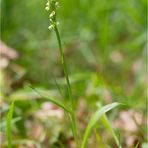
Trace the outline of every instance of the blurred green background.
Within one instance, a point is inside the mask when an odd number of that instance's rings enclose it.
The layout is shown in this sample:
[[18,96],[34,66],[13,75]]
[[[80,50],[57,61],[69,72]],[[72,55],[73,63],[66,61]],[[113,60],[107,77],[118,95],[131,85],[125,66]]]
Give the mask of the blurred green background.
[[[127,105],[126,110],[132,110],[137,111],[142,115],[145,121],[146,111],[146,94],[145,90],[146,84],[146,59],[147,53],[146,49],[147,21],[147,0],[88,0],[60,0],[60,7],[58,11],[58,19],[60,23],[59,28],[62,40],[63,47],[65,51],[67,65],[69,74],[71,79],[73,95],[78,100],[76,104],[79,104],[83,98],[88,106],[89,103],[88,112],[92,110],[98,100],[104,104],[115,101],[122,102]],[[23,99],[18,97],[17,92],[28,92],[28,90],[24,87],[29,83],[47,90],[54,90],[58,94],[57,85],[54,80],[56,78],[58,83],[62,88],[66,97],[65,85],[58,48],[57,42],[55,34],[47,29],[49,25],[48,15],[45,9],[46,0],[40,1],[42,0],[1,0],[1,40],[18,52],[19,56],[16,60],[11,61],[10,65],[6,69],[2,70],[4,77],[9,77],[11,84],[7,83],[7,80],[3,80],[5,84],[2,94],[3,98],[2,102],[8,104],[8,103],[14,94],[20,99]],[[23,121],[28,120],[28,116],[32,114],[29,107],[31,106],[33,111],[37,111],[40,107],[42,103],[35,100],[36,105],[32,104],[26,105],[26,112],[19,115],[24,117]],[[141,143],[145,142],[144,136],[138,136],[140,129],[138,129],[137,140]],[[116,109],[110,118],[114,119],[119,113]],[[21,122],[17,127],[26,126]],[[22,105],[18,104],[18,108],[21,110]],[[24,99],[29,100],[25,95]],[[26,136],[23,132],[22,137]],[[146,127],[142,123],[143,128]],[[23,71],[22,75],[19,74]],[[16,110],[16,116],[18,114]],[[121,137],[123,136],[121,132]]]

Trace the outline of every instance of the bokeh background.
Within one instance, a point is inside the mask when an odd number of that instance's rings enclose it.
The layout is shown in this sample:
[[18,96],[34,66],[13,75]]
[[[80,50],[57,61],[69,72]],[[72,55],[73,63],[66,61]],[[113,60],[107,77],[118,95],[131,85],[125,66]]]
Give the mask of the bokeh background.
[[[104,105],[115,101],[125,103],[125,107],[118,108],[108,114],[108,116],[116,132],[119,136],[122,144],[124,148],[133,148],[138,142],[140,147],[145,148],[148,146],[146,143],[146,125],[147,121],[146,116],[147,111],[146,106],[146,90],[147,80],[146,76],[147,40],[147,0],[79,0],[59,0],[60,6],[58,10],[58,19],[60,23],[59,28],[65,53],[67,65],[72,87],[73,98],[75,98],[75,105],[79,126],[79,136],[81,137],[90,116],[96,109],[96,103],[99,102]],[[67,123],[62,110],[43,99],[38,96],[33,90],[28,87],[30,84],[40,89],[51,96],[61,100],[67,98],[67,91],[65,88],[65,81],[61,64],[60,56],[58,50],[58,46],[55,34],[47,29],[49,25],[48,15],[45,9],[46,0],[27,0],[23,1],[19,0],[1,0],[1,60],[1,71],[0,79],[1,90],[0,94],[1,98],[1,138],[2,146],[6,147],[5,126],[5,119],[11,100],[17,100],[15,104],[14,120],[19,120],[13,124],[13,137],[16,142],[16,147],[22,147],[33,148],[36,142],[42,147],[61,147],[60,143],[66,147],[73,147],[74,143],[70,128],[67,130]],[[88,147],[112,147],[116,147],[112,137],[99,121],[97,130],[100,136],[100,140],[96,140],[95,130],[92,134],[89,140]],[[60,96],[59,85],[64,96]]]

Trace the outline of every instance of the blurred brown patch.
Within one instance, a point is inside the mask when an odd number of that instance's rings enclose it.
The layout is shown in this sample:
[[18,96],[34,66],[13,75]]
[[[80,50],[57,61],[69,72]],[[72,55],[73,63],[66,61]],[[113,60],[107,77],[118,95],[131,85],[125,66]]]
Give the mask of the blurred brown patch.
[[18,57],[18,53],[15,51],[16,50],[6,45],[4,42],[0,41],[0,69],[3,69],[7,67],[9,63],[10,60],[15,59]]
[[143,118],[141,114],[140,113],[133,110],[126,110],[128,111],[123,111],[119,113],[119,117],[115,122],[114,124],[116,128],[120,128],[126,131],[136,132],[138,129],[137,124],[140,125],[142,124]]

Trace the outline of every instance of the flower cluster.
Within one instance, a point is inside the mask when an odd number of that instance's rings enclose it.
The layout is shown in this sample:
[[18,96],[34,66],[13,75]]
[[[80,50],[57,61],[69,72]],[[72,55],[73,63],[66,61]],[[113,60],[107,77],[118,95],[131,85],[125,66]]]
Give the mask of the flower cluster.
[[48,28],[50,30],[54,29],[55,26],[59,24],[56,20],[56,11],[59,6],[59,4],[57,0],[48,0],[46,4],[45,11],[46,9],[49,13],[49,17],[50,25]]

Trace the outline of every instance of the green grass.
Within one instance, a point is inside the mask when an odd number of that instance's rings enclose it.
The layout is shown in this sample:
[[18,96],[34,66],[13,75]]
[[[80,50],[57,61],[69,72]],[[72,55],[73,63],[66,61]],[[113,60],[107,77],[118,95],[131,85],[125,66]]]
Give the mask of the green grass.
[[40,96],[43,98],[48,100],[54,104],[65,110],[66,112],[71,114],[72,113],[70,108],[64,105],[65,104],[61,102],[56,99],[46,95],[41,91],[40,91],[36,88],[35,88],[32,86],[30,86],[32,89],[34,91]]
[[[19,54],[19,58],[15,60],[10,60],[10,65],[2,71],[0,87],[1,88],[0,97],[2,100],[2,111],[0,106],[0,113],[2,117],[0,128],[3,135],[7,127],[6,135],[9,143],[14,144],[19,147],[23,143],[39,144],[42,148],[46,142],[47,147],[70,147],[70,142],[74,141],[79,148],[82,147],[82,143],[87,147],[97,147],[99,143],[103,147],[110,147],[127,145],[126,139],[130,138],[130,136],[134,136],[137,143],[132,143],[131,147],[147,146],[145,118],[146,118],[146,100],[145,85],[146,53],[146,45],[147,23],[146,18],[147,0],[119,0],[118,2],[114,0],[80,0],[60,0],[60,6],[57,10],[56,21],[60,21],[60,25],[55,25],[53,31],[46,31],[49,23],[48,13],[44,11],[45,1],[35,0],[27,0],[23,1],[13,0],[2,0],[2,13],[1,17],[2,29],[2,39],[7,44],[16,50]],[[115,121],[120,120],[122,111],[132,111],[136,114],[140,114],[139,118],[144,121],[140,124],[136,124],[138,130],[133,133],[129,131],[124,130],[122,126],[119,129],[113,126]],[[57,118],[49,117],[42,121],[36,114],[43,109],[46,102],[54,104],[65,112],[66,117],[61,120]],[[36,140],[34,135],[30,135],[31,128],[25,127],[28,122],[32,125],[37,124],[43,128],[42,134],[46,135],[44,140]],[[126,108],[114,109],[107,114],[97,115],[106,105],[111,105],[112,102],[125,102]],[[15,118],[12,118],[12,113],[8,113],[7,117],[5,116],[9,105],[10,100],[15,100]],[[85,127],[89,131],[87,136],[84,135]],[[3,140],[2,145],[6,146],[7,141]],[[102,137],[104,137],[107,131],[107,136],[105,141]],[[82,119],[76,118],[81,113]],[[32,85],[28,90],[28,83]],[[94,130],[97,135],[92,135]],[[95,124],[89,124],[91,120]],[[120,142],[117,135],[120,134]],[[15,136],[11,133],[14,125],[13,132]],[[55,139],[53,144],[52,137]],[[11,106],[9,112],[12,111]],[[96,136],[97,140],[92,136]],[[82,142],[84,137],[86,140]],[[97,119],[94,119],[95,114]],[[113,62],[117,60],[120,62]],[[57,131],[60,127],[62,129]],[[63,131],[65,128],[67,132]],[[12,135],[14,139],[12,142]]]
[[7,127],[6,125],[7,136],[8,148],[12,148],[12,134],[13,136],[12,131],[12,125],[11,127],[12,123],[11,125],[13,115],[14,107],[14,102],[12,102],[10,106],[9,111],[7,115]]
[[[82,144],[81,148],[85,148],[86,145],[88,141],[88,138],[92,130],[92,129],[96,124],[101,117],[107,112],[111,110],[119,105],[119,103],[115,103],[117,102],[110,104],[109,104],[100,108],[100,109],[96,111],[89,121],[87,126],[83,137]],[[119,145],[119,143],[117,138],[113,133],[113,136],[115,137],[118,147]],[[107,125],[110,130],[110,127],[107,123]]]

